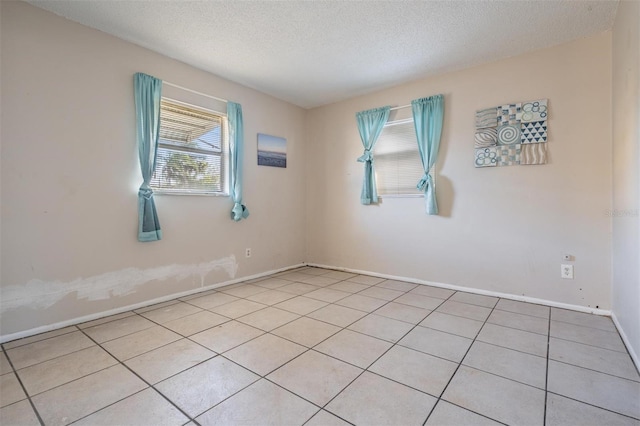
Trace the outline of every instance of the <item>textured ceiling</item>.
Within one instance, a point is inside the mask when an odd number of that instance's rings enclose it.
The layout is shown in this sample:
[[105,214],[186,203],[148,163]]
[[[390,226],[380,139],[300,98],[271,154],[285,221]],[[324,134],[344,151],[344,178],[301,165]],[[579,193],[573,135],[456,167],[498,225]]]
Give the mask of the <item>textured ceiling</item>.
[[29,0],[32,4],[88,26],[95,28],[236,82],[256,89],[305,108],[315,107],[430,75],[488,62],[561,43],[611,29],[618,1],[294,1],[199,1]]

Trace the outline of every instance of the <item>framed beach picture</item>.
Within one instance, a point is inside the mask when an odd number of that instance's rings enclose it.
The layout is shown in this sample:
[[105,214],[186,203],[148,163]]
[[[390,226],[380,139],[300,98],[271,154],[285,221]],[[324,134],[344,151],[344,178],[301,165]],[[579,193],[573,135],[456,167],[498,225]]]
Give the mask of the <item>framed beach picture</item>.
[[286,142],[285,138],[258,133],[257,149],[258,151],[258,165],[285,168],[287,163]]

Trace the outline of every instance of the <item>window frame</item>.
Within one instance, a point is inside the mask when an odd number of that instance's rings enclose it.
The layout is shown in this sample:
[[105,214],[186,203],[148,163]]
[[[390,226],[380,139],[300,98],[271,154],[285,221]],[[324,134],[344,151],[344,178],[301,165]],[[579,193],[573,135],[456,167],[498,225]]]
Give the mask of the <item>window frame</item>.
[[[382,194],[378,193],[378,198],[424,198],[424,192],[415,192],[417,193],[391,194]],[[412,116],[407,118],[397,119],[388,121],[384,124],[383,129],[389,126],[408,124],[410,123],[413,127],[414,120]],[[435,171],[436,163],[430,170],[429,172],[435,185]],[[416,138],[416,153],[418,160],[422,165],[422,160],[421,160]],[[380,141],[378,138],[378,141],[374,147],[373,151],[374,157],[374,162],[377,157],[375,153],[377,147]],[[378,175],[376,171],[375,173],[376,187],[378,187]],[[421,177],[421,176],[416,178],[416,186]]]
[[[220,152],[210,151],[194,148],[175,146],[177,145],[162,143],[162,138],[158,138],[157,148],[174,152],[182,152],[188,154],[199,154],[209,156],[220,156],[220,173],[221,191],[209,190],[178,189],[160,188],[150,185],[155,195],[201,196],[226,197],[230,197],[229,170],[229,130],[227,114],[204,107],[163,95],[161,100],[191,108],[205,111],[210,114],[216,115],[220,118],[221,144]],[[162,125],[162,111],[160,114],[160,128]],[[153,176],[155,176],[158,166],[156,154],[156,169]]]

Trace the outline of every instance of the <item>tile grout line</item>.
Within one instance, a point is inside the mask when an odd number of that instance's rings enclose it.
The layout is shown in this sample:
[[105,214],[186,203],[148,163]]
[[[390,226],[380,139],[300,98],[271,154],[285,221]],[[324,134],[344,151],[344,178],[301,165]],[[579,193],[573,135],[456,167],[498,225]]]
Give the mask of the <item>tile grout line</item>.
[[544,402],[543,421],[543,426],[546,426],[547,420],[547,412],[548,394],[549,372],[549,362],[550,350],[551,328],[551,309],[549,309],[548,321],[547,347],[546,345],[546,358],[545,381],[545,390],[544,388],[545,394]]
[[[85,335],[117,361],[119,365],[121,365],[144,383],[150,388],[154,390],[191,421],[192,421],[198,425],[198,423],[189,415],[169,399],[161,392],[158,390],[151,384],[139,375],[129,367],[122,361],[106,349],[99,344],[89,336],[85,334]],[[90,415],[96,413],[107,407],[101,407],[101,408],[89,414]],[[114,404],[123,400],[133,395],[129,395],[113,403]]]
[[[32,400],[14,366],[11,360],[4,347],[1,349],[10,365],[12,369],[12,373],[14,374],[20,385],[24,393],[41,426],[46,426],[40,414]],[[17,401],[13,403],[15,404],[21,401]],[[14,405],[10,404],[6,406]]]
[[[423,423],[423,426],[425,426],[429,418],[433,413],[437,405],[441,401],[443,396],[450,384],[462,365],[464,360],[473,346],[482,330],[487,323],[489,318],[495,309],[495,306],[499,303],[500,299],[499,297],[496,303],[487,316],[482,325],[476,334],[471,343],[458,363],[458,365],[441,392],[437,399],[437,400],[432,409]],[[488,416],[482,415],[484,417],[489,418]],[[496,420],[491,418],[491,420],[497,421]]]

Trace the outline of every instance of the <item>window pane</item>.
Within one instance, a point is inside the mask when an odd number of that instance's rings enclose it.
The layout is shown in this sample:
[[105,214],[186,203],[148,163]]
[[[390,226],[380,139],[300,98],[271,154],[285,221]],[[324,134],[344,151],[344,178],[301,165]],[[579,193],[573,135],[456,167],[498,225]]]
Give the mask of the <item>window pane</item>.
[[155,189],[217,192],[222,192],[221,171],[222,165],[221,156],[216,154],[204,154],[188,152],[159,146],[157,156],[156,169],[150,185]]
[[385,126],[374,148],[374,163],[378,193],[382,195],[395,195],[418,194],[422,193],[415,187],[423,175],[423,169],[419,154],[413,121],[398,123],[390,123]]

